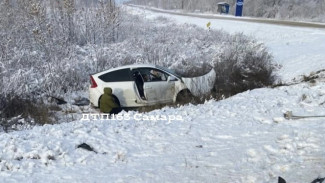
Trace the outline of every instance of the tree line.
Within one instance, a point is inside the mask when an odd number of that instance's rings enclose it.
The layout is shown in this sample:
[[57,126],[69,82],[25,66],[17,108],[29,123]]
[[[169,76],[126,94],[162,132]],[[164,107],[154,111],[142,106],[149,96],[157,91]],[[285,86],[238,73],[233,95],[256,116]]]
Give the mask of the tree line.
[[[301,20],[321,22],[325,22],[325,0],[257,0],[244,0],[244,8],[243,12],[244,16],[259,17],[271,18],[291,20]],[[229,3],[231,7],[230,12],[232,15],[235,12],[236,0],[132,0],[128,3],[155,7],[165,9],[181,9],[185,11],[193,11],[208,12],[217,13],[217,4],[220,2],[225,2]]]

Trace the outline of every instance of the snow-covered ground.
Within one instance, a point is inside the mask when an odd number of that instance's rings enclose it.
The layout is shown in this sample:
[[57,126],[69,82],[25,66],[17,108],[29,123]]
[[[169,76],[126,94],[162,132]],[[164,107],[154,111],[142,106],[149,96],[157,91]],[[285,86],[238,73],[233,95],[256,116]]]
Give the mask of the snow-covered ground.
[[[131,120],[115,120],[79,121],[50,126],[37,127],[32,130],[1,134],[0,155],[0,182],[51,182],[245,182],[275,182],[277,176],[282,176],[291,182],[309,182],[314,178],[325,175],[325,130],[324,120],[319,119],[287,120],[283,119],[283,112],[290,110],[297,114],[304,114],[309,115],[324,114],[325,90],[325,84],[320,81],[315,84],[301,84],[296,86],[273,89],[259,89],[243,93],[219,102],[210,101],[205,104],[197,106],[189,105],[175,109],[167,108],[150,112],[144,115],[164,116],[181,115],[183,121],[151,120],[138,120],[141,116],[134,112],[122,113],[125,119],[129,116]],[[97,153],[75,148],[82,143],[86,143],[93,147]]]
[[[212,100],[197,106],[189,105],[176,108],[165,108],[142,114],[131,111],[122,113],[124,120],[78,120],[74,122],[36,127],[31,130],[19,131],[0,135],[0,182],[221,182],[236,182],[249,183],[276,182],[278,176],[282,176],[289,182],[301,183],[310,182],[319,176],[325,176],[325,118],[314,118],[295,120],[286,120],[283,116],[284,112],[292,110],[294,114],[309,115],[325,115],[325,73],[320,73],[315,81],[271,89],[267,88],[248,91],[218,102]],[[193,23],[203,27],[210,21],[213,28],[220,28],[232,32],[241,32],[253,36],[270,47],[270,51],[274,54],[275,60],[283,66],[278,74],[285,82],[291,82],[295,77],[325,68],[325,35],[325,30],[279,26],[219,20],[208,20],[159,14],[131,8],[133,12],[149,17],[166,16],[179,23]],[[146,120],[147,116],[157,116],[161,118],[181,117],[183,120]],[[85,150],[77,147],[80,143],[86,143],[94,148],[95,152]]]

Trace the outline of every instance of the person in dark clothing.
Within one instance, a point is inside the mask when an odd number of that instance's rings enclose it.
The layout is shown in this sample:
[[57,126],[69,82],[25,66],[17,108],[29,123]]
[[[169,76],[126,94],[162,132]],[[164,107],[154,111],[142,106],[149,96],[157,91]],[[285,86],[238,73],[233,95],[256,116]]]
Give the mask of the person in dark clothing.
[[144,81],[144,80],[141,75],[140,72],[137,71],[133,73],[133,77],[135,81],[137,87],[141,98],[144,100],[146,100],[144,93],[144,87],[143,89]]
[[104,88],[104,93],[100,99],[100,111],[104,113],[115,114],[119,113],[121,111],[120,107],[116,102],[112,94],[112,89],[108,87]]

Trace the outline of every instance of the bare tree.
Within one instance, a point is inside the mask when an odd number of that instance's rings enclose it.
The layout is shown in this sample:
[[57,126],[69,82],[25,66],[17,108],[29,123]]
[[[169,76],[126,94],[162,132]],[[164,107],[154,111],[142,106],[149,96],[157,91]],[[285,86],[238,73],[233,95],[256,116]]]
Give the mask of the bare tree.
[[[37,91],[49,94],[55,92],[66,91],[71,83],[66,83],[64,87],[58,88],[64,82],[71,82],[71,72],[67,72],[67,69],[63,63],[63,60],[69,58],[73,51],[75,45],[84,45],[89,43],[96,44],[106,44],[114,42],[118,39],[119,11],[115,4],[114,0],[93,4],[93,6],[86,7],[81,4],[77,5],[75,0],[16,0],[14,1],[6,0],[0,2],[0,75],[1,83],[7,83],[5,87],[1,87],[0,94],[9,93],[25,94]],[[34,78],[42,78],[40,81]],[[31,86],[31,82],[36,84]]]

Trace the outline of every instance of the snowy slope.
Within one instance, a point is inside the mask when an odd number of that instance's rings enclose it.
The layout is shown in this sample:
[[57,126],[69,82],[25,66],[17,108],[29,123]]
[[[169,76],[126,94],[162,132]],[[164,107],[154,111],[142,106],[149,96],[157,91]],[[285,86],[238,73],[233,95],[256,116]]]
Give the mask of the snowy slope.
[[[318,176],[325,176],[325,118],[315,118],[296,120],[287,120],[283,118],[283,113],[290,110],[295,114],[308,115],[325,115],[325,95],[324,72],[316,82],[304,83],[272,89],[267,88],[248,91],[218,102],[212,100],[197,106],[189,105],[176,108],[165,108],[142,114],[148,116],[163,116],[167,117],[178,115],[182,117],[183,121],[153,120],[138,119],[140,114],[135,112],[121,113],[126,118],[130,116],[130,120],[106,120],[78,121],[49,126],[37,127],[31,130],[19,131],[0,135],[0,182],[141,182],[220,182],[249,183],[276,182],[278,176],[284,177],[288,182],[297,183],[310,182]],[[222,28],[233,32],[242,31],[246,34],[252,35],[264,42],[269,46],[277,61],[283,65],[278,74],[286,81],[305,73],[319,70],[324,68],[324,30],[266,25],[216,20],[206,20],[166,15],[181,23],[186,22],[205,26],[207,21],[211,21],[213,28]],[[141,13],[148,18],[163,15],[133,9],[134,13]],[[97,153],[75,147],[82,143],[86,143],[93,147]]]
[[167,14],[152,12],[148,10],[138,9],[139,8],[126,7],[130,13],[132,13],[145,16],[147,18],[155,18],[159,16],[163,16],[169,18],[177,23],[181,24],[185,23],[198,25],[203,28],[206,28],[206,23],[211,22],[211,29],[222,29],[231,33],[242,32],[247,35],[251,36],[264,43],[269,47],[270,51],[273,55],[276,62],[282,65],[282,67],[279,74],[284,82],[288,82],[301,75],[308,75],[310,72],[317,71],[325,67],[325,29],[305,28],[294,27],[278,25],[274,25],[259,23],[255,23],[215,19],[207,19]]
[[[8,134],[1,134],[0,155],[0,182],[42,182],[46,181],[53,182],[246,182],[275,182],[277,176],[281,175],[291,182],[309,182],[318,176],[325,176],[325,151],[324,147],[325,129],[324,119],[285,120],[282,116],[284,111],[291,110],[298,114],[324,114],[325,90],[325,84],[321,82],[315,84],[302,84],[295,86],[272,89],[260,89],[243,93],[219,102],[211,101],[199,106],[186,106],[176,109],[166,108],[148,113],[145,115],[181,115],[184,121],[169,121],[163,120],[155,121],[137,120],[133,119],[135,112],[123,113],[123,116],[130,116],[130,120],[115,121],[111,120],[81,121],[50,126],[38,127],[28,131],[15,132]],[[75,147],[84,142],[92,146],[98,154],[81,149]]]

